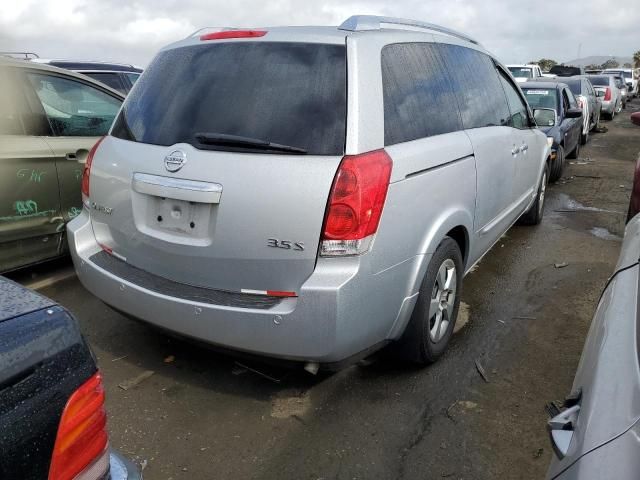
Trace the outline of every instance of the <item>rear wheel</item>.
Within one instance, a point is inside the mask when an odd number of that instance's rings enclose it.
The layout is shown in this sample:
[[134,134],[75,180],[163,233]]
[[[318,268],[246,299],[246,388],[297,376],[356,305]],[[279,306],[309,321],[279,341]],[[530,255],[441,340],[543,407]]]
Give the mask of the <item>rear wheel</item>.
[[544,205],[546,193],[547,178],[549,177],[549,165],[547,164],[539,184],[536,199],[528,211],[524,213],[520,219],[520,223],[526,225],[537,225],[541,223],[544,211]]
[[425,365],[435,362],[445,351],[452,335],[459,307],[463,271],[462,256],[458,244],[451,237],[446,237],[437,248],[428,266],[411,319],[400,341],[401,355],[407,359],[420,365]]
[[565,160],[565,154],[563,146],[559,145],[557,149],[556,156],[555,160],[552,160],[551,163],[550,171],[548,175],[549,181],[554,182],[561,178],[564,166]]

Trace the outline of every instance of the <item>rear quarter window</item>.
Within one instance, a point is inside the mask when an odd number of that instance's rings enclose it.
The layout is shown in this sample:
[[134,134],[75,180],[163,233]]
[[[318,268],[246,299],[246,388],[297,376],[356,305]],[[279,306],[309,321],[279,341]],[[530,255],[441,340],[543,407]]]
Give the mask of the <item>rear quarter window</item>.
[[383,89],[385,146],[455,131],[462,129],[456,100],[451,87],[451,82],[444,63],[437,51],[437,45],[426,43],[404,43],[384,46],[381,54]]
[[[184,142],[203,149],[194,136],[198,133],[211,133],[246,137],[304,149],[310,155],[340,155],[344,153],[346,122],[346,47],[342,45],[243,41],[214,43],[183,47],[161,52],[152,62],[129,95],[112,131],[113,136],[139,142],[166,146]],[[231,146],[207,146],[216,150],[239,151]]]

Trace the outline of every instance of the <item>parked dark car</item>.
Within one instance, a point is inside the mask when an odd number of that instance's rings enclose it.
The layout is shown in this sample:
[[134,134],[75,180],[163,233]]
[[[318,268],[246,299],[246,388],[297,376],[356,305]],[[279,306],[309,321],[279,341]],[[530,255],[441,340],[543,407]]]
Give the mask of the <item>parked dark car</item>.
[[569,77],[579,75],[584,75],[585,71],[583,67],[570,66],[560,65],[554,65],[549,71],[550,74],[558,75],[556,76],[561,77]]
[[547,423],[554,453],[546,478],[550,480],[637,480],[640,476],[640,375],[638,334],[640,330],[640,265],[640,216],[636,216],[627,225],[618,263],[601,296],[589,330],[571,390],[562,405],[548,404],[547,410],[551,418]]
[[33,59],[33,62],[46,64],[69,70],[86,75],[120,92],[124,95],[127,95],[143,71],[141,68],[128,64],[104,62],[77,61],[63,60]]
[[521,87],[531,108],[535,110],[538,127],[546,134],[552,149],[552,161],[549,181],[557,181],[562,175],[565,163],[565,156],[572,158],[578,158],[581,143],[582,123],[582,109],[578,107],[577,102],[572,92],[565,83],[549,82],[525,82]]
[[0,479],[39,480],[43,479],[58,480],[74,479],[91,480],[139,480],[141,476],[134,465],[109,448],[102,378],[90,349],[80,332],[76,321],[69,312],[51,300],[25,288],[4,277],[0,277]]
[[582,145],[586,144],[589,137],[589,133],[598,128],[599,124],[602,107],[602,102],[598,97],[592,84],[587,76],[580,75],[580,76],[557,78],[545,78],[539,80],[547,82],[558,82],[567,84],[575,97],[578,105],[583,111],[583,126],[581,140]]
[[[628,211],[627,222],[640,212],[640,157],[636,163],[633,185],[631,194],[630,198],[630,202]],[[640,112],[633,112],[630,117],[632,123],[636,125],[640,126]]]

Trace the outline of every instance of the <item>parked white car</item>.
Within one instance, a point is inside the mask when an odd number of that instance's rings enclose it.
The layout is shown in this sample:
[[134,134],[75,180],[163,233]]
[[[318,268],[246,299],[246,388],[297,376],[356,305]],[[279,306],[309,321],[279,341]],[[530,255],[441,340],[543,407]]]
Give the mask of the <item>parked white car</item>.
[[507,65],[508,70],[510,71],[512,75],[518,83],[522,83],[534,79],[544,77],[541,69],[538,65],[532,64],[524,64],[522,65]]

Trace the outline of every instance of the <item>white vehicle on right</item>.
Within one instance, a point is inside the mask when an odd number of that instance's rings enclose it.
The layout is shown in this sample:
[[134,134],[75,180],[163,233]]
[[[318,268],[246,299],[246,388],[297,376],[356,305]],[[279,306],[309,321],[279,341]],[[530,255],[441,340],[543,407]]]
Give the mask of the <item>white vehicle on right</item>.
[[540,78],[544,76],[541,69],[538,65],[534,64],[512,64],[510,65],[506,65],[508,69],[514,78],[518,83],[522,83],[530,80]]
[[638,77],[636,73],[634,73],[634,69],[628,68],[619,68],[617,69],[606,69],[602,71],[602,74],[616,74],[622,76],[624,80],[628,87],[628,94],[629,98],[633,98],[637,97],[639,93],[638,88]]
[[622,100],[622,96],[620,91],[616,86],[614,76],[609,74],[603,74],[599,75],[589,75],[588,77],[593,85],[598,97],[600,97],[602,101],[602,114],[606,115],[612,121],[616,113],[620,113],[623,107]]

